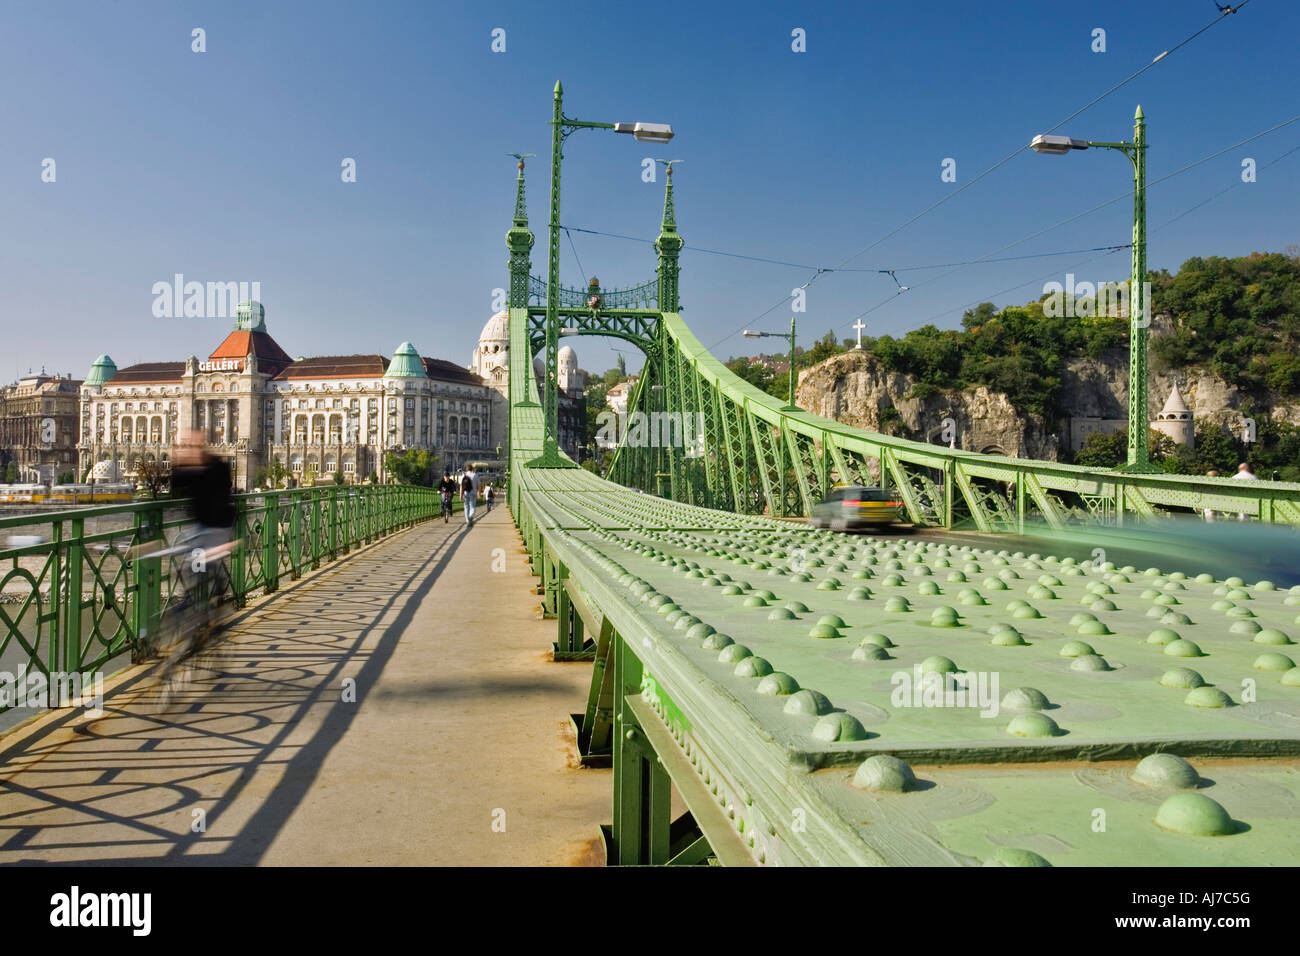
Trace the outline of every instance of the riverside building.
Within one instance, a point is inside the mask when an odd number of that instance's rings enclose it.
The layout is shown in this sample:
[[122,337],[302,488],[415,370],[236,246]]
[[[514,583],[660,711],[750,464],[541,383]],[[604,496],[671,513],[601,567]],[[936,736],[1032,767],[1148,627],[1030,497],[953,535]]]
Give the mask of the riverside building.
[[79,478],[90,471],[97,482],[132,476],[143,459],[167,459],[175,436],[182,429],[201,429],[213,453],[229,462],[236,488],[250,490],[275,459],[301,484],[341,475],[345,483],[363,482],[372,471],[381,482],[387,479],[387,453],[421,449],[439,456],[435,466],[457,470],[466,462],[495,456],[504,439],[504,409],[499,396],[477,373],[450,362],[421,355],[410,342],[403,342],[390,358],[376,353],[292,358],[267,332],[263,306],[257,301],[239,302],[234,330],[204,359],[192,356],[182,361],[142,363],[119,369],[107,354],[97,357],[80,389]]

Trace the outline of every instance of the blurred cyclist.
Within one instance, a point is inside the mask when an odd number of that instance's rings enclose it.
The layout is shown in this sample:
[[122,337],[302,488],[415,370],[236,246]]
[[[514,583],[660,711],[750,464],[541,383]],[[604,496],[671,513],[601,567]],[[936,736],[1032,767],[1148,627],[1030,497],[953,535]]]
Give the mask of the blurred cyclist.
[[445,470],[444,475],[438,487],[440,494],[444,524],[448,521],[452,511],[452,500],[457,488],[457,483],[451,478],[450,470]]
[[205,448],[202,432],[195,430],[180,433],[172,452],[171,487],[173,499],[187,499],[187,510],[193,524],[178,535],[173,545],[160,554],[173,556],[181,590],[179,603],[168,610],[169,617],[163,624],[164,638],[174,645],[161,675],[166,685],[175,671],[210,644],[215,631],[214,618],[218,603],[230,595],[229,576],[221,562],[239,543],[232,540],[236,516],[229,465]]
[[173,499],[188,499],[190,516],[196,525],[185,537],[193,547],[214,548],[230,543],[236,514],[232,496],[231,470],[225,461],[211,454],[205,445],[202,432],[197,429],[179,433],[171,458],[171,492]]

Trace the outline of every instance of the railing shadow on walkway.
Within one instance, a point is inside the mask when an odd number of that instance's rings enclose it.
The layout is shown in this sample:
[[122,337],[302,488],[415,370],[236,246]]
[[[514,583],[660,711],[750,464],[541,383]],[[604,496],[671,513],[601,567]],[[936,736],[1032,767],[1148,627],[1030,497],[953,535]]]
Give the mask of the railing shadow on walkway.
[[[131,677],[107,696],[102,717],[82,720],[81,711],[53,721],[0,752],[0,862],[40,866],[45,855],[58,856],[60,865],[255,865],[313,785],[332,748],[343,738],[409,627],[416,612],[467,534],[463,527],[441,539],[430,554],[428,535],[406,533],[329,568],[242,614],[232,626],[225,653],[159,712],[157,685],[150,671]],[[156,803],[145,813],[122,808],[137,805],[146,792]],[[355,679],[355,703],[344,699],[344,677]],[[295,610],[304,598],[310,602],[310,616]]]

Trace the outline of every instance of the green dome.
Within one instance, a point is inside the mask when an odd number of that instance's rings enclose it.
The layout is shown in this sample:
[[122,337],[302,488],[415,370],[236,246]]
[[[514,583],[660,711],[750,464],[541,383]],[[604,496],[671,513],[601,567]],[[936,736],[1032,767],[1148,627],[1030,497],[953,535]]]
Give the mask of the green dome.
[[117,368],[112,359],[106,354],[101,354],[93,363],[86,377],[84,385],[97,387],[101,386],[116,374]]
[[403,342],[397,349],[387,370],[384,377],[403,378],[428,378],[427,373],[424,367],[423,362],[417,351],[410,342]]
[[253,300],[245,300],[237,304],[237,320],[235,326],[235,330],[265,332],[264,309],[260,302]]

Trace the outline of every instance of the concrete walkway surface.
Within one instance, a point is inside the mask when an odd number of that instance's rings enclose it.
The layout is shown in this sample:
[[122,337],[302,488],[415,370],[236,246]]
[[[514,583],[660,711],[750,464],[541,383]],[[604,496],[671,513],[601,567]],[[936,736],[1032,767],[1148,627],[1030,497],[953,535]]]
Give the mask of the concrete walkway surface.
[[467,530],[461,518],[422,524],[364,549],[250,606],[236,621],[223,653],[161,709],[151,665],[132,669],[112,684],[100,718],[64,710],[0,738],[0,863],[290,865],[538,865],[601,864],[597,826],[610,818],[610,773],[578,765],[567,716],[584,708],[592,665],[551,663],[554,622],[540,620],[534,580],[509,515],[500,507]]

